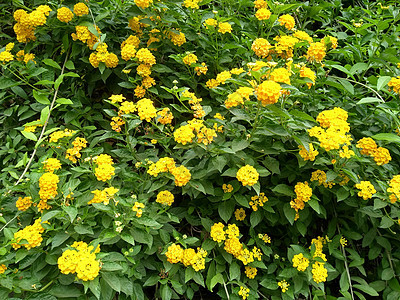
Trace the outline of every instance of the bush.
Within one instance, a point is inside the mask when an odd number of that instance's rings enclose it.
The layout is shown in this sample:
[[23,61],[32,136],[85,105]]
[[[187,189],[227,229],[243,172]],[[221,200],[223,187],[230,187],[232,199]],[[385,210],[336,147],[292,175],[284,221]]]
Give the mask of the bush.
[[12,6],[3,6],[0,92],[2,129],[1,134],[1,204],[0,293],[3,298],[24,299],[190,299],[211,297],[226,299],[348,299],[374,297],[397,300],[400,296],[399,269],[399,215],[398,200],[400,196],[398,95],[400,90],[397,50],[399,9],[389,3],[364,2],[362,6],[350,7],[345,1],[290,2],[284,4],[261,0],[212,2],[191,0],[159,2],[137,0],[92,2],[54,1],[48,5],[41,1],[14,1]]

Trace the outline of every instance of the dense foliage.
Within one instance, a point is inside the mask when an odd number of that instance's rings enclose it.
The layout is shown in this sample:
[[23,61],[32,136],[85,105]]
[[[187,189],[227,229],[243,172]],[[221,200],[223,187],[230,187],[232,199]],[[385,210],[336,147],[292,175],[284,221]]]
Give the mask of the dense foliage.
[[1,4],[0,79],[0,163],[1,221],[0,236],[0,297],[4,299],[285,299],[400,299],[400,243],[397,238],[400,222],[399,110],[400,76],[398,50],[400,43],[399,8],[395,2],[340,1],[278,2],[263,0],[216,1],[204,0],[165,1],[141,0],[69,1],[13,0],[11,4]]

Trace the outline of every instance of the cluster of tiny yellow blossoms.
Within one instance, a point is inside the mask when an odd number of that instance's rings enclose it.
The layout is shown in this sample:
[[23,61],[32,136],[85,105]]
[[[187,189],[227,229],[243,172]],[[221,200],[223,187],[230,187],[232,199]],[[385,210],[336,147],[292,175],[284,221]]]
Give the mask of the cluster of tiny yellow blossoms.
[[32,198],[30,197],[23,197],[25,198],[19,197],[17,201],[16,202],[16,206],[19,211],[25,211],[29,209],[31,207],[32,203]]
[[324,42],[312,42],[314,43],[310,43],[310,45],[307,51],[307,53],[306,57],[308,61],[313,62],[321,63],[324,58],[326,55],[326,48]]
[[253,211],[257,211],[259,206],[262,207],[264,206],[264,203],[268,201],[268,199],[265,195],[264,193],[259,193],[261,194],[257,195],[251,197],[251,201],[249,203],[250,206],[252,207]]
[[198,98],[195,94],[187,90],[183,92],[181,96],[184,98],[187,98],[192,110],[194,111],[194,118],[200,119],[204,117],[205,116],[205,112],[200,104],[200,103],[202,100],[202,98]]
[[243,300],[247,299],[249,295],[250,291],[250,289],[248,288],[246,288],[242,286],[240,286],[240,291],[239,289],[238,295],[242,297]]
[[269,80],[262,82],[257,88],[257,98],[262,104],[264,106],[271,104],[277,103],[279,98],[281,94],[281,86],[277,82],[270,80]]
[[281,289],[284,294],[288,289],[290,285],[286,280],[281,280],[283,281],[279,281],[278,284],[278,285]]
[[111,126],[114,131],[119,132],[120,132],[122,128],[120,127],[122,126],[126,123],[124,119],[123,119],[119,116],[115,116],[117,117],[112,117],[112,121],[110,123]]
[[324,261],[327,261],[326,256],[323,252],[323,246],[327,241],[328,240],[320,236],[319,235],[316,239],[314,238],[312,239],[311,244],[315,246],[315,250],[313,254],[313,258],[319,257],[320,258]]
[[304,209],[305,203],[309,201],[312,195],[312,190],[309,186],[307,181],[305,182],[298,182],[295,186],[295,188],[296,198],[290,202],[291,207],[296,210],[296,215],[295,220],[297,220],[299,216],[298,211]]
[[193,119],[187,122],[188,124],[180,127],[174,131],[174,137],[175,141],[184,145],[188,143],[192,143],[195,137],[197,138],[197,142],[206,145],[210,144],[214,139],[217,135],[215,130],[211,128],[206,127],[203,120]]
[[324,263],[316,261],[312,266],[312,270],[313,280],[317,283],[325,282],[328,275],[327,269],[325,268]]
[[[30,61],[31,61],[36,64],[35,60],[35,54],[31,53],[25,53],[25,51],[23,50],[21,50],[16,53],[16,58],[18,61],[22,61],[26,64]],[[44,126],[42,125],[37,125],[40,126]],[[0,60],[1,62],[1,58]],[[7,47],[6,48],[7,50]]]
[[52,207],[47,204],[48,200],[53,198],[58,195],[57,189],[57,185],[59,181],[59,179],[58,175],[51,173],[45,173],[40,177],[39,182],[39,195],[41,200],[38,205],[38,208],[39,212],[45,209],[49,209]]
[[258,234],[258,237],[264,241],[262,242],[269,244],[271,243],[271,239],[268,234],[260,234],[262,233]]
[[243,221],[245,219],[246,215],[245,210],[242,208],[238,209],[236,209],[234,213],[235,217],[236,220],[239,221]]
[[400,175],[396,175],[390,180],[389,184],[389,188],[387,188],[387,192],[390,193],[389,198],[391,202],[391,203],[395,203],[396,201],[400,199]]
[[225,227],[224,224],[220,223],[215,223],[211,228],[211,230],[210,235],[213,240],[219,243],[225,240],[226,238],[226,234],[224,228]]
[[257,269],[253,267],[247,266],[245,268],[245,275],[250,279],[254,279],[257,274]]
[[41,163],[45,164],[44,165],[44,170],[49,173],[53,173],[55,170],[59,170],[61,168],[61,164],[59,160],[55,158],[49,158]]
[[313,84],[315,84],[316,75],[314,71],[313,71],[309,68],[305,66],[302,66],[300,69],[300,77],[311,79],[312,83],[308,82],[307,85],[309,89],[311,88]]
[[206,75],[208,70],[208,68],[205,62],[203,62],[202,61],[201,66],[196,66],[194,70],[196,72],[197,76],[200,76],[201,74]]
[[44,232],[44,228],[42,226],[41,218],[40,218],[36,220],[35,221],[33,225],[26,226],[25,228],[14,233],[14,238],[15,242],[11,244],[12,246],[15,250],[21,248],[21,246],[24,246],[28,251],[32,248],[40,246],[43,239],[41,234]]
[[272,47],[270,43],[266,39],[262,38],[257,38],[257,39],[253,41],[251,49],[258,57],[265,58],[269,55],[269,51],[271,48]]
[[319,142],[321,147],[328,151],[336,149],[339,149],[341,145],[349,145],[352,139],[348,132],[350,131],[350,127],[347,121],[348,116],[347,112],[340,108],[336,107],[330,110],[326,110],[322,112],[318,115],[316,120],[319,122],[320,126],[315,126],[307,131],[310,137],[316,137]]
[[265,7],[258,9],[255,14],[255,16],[258,20],[262,21],[264,20],[268,20],[270,18],[271,14],[270,10]]
[[66,154],[66,158],[75,163],[77,162],[77,158],[79,158],[81,157],[81,153],[80,152],[82,149],[87,147],[87,143],[86,139],[78,137],[72,142],[73,148],[71,148],[67,149]]
[[186,8],[199,9],[199,5],[198,4],[202,1],[198,0],[184,0],[183,4]]
[[134,1],[137,6],[143,9],[145,9],[149,7],[153,2],[153,0],[136,0]]
[[174,117],[169,108],[163,108],[162,110],[157,112],[157,121],[162,124],[164,125],[169,124],[171,124]]
[[62,22],[67,23],[71,21],[73,19],[74,15],[72,11],[67,7],[62,7],[57,10],[57,19]]
[[114,195],[120,190],[113,187],[109,187],[102,190],[95,189],[97,190],[90,192],[94,194],[94,195],[93,199],[88,202],[88,204],[97,203],[103,203],[104,205],[108,205],[110,199],[113,199]]
[[153,117],[154,119],[157,115],[157,111],[155,107],[154,106],[153,101],[147,98],[142,98],[144,99],[139,100],[136,105],[138,113],[138,115],[141,120],[145,120],[148,122],[150,122]]
[[224,184],[223,183],[222,188],[225,194],[226,193],[231,193],[233,190],[233,186],[230,184]]
[[196,272],[205,269],[205,258],[208,252],[201,248],[197,248],[197,253],[193,248],[184,249],[179,245],[175,244],[171,244],[168,248],[166,253],[167,261],[173,264],[176,263],[183,263],[185,267],[191,266]]
[[169,172],[170,173],[175,177],[175,185],[178,186],[183,186],[187,184],[191,178],[191,174],[189,170],[185,167],[182,165],[178,167],[176,167],[175,162],[173,158],[166,157],[159,159],[156,163],[152,162],[151,162],[148,170],[146,172],[152,176],[157,177],[159,173]]
[[256,169],[252,166],[248,165],[245,165],[239,169],[236,175],[236,178],[241,182],[243,186],[252,186],[257,183],[259,178],[259,174]]
[[367,181],[362,181],[354,186],[361,191],[358,192],[358,196],[363,198],[365,200],[372,198],[372,197],[376,192],[375,188],[374,187],[371,182]]
[[34,33],[35,29],[39,26],[43,26],[46,22],[46,17],[49,16],[51,9],[48,5],[41,5],[28,14],[25,10],[19,9],[14,12],[14,18],[17,22],[13,28],[19,42],[23,43],[27,43],[27,42],[36,40]]
[[[6,46],[4,51],[0,52],[0,62],[4,64],[8,62],[13,60],[14,58],[14,57],[10,51],[13,49],[14,45],[14,43],[8,43]],[[17,55],[19,53],[18,51]]]
[[293,17],[287,14],[279,17],[278,21],[280,25],[280,26],[284,26],[286,29],[291,30],[293,29],[295,25],[295,21]]
[[100,262],[96,258],[96,254],[100,252],[100,248],[98,245],[96,249],[91,245],[89,245],[81,240],[80,242],[74,242],[70,247],[74,249],[68,249],[64,251],[62,255],[58,259],[58,267],[61,273],[65,274],[69,274],[76,273],[78,279],[85,281],[93,280],[98,276],[100,269]]
[[61,139],[65,137],[71,137],[75,132],[75,131],[67,129],[66,129],[62,131],[56,131],[50,134],[49,142],[52,143],[57,143],[59,139]]
[[101,154],[93,159],[93,160],[97,165],[97,166],[94,171],[96,176],[97,180],[101,181],[105,181],[110,180],[113,175],[115,175],[115,169],[113,166],[113,161],[110,155],[106,154]]
[[157,196],[156,202],[161,203],[161,204],[171,206],[174,201],[174,196],[170,191],[166,190],[158,193]]
[[108,45],[104,42],[97,45],[95,52],[92,52],[89,57],[89,61],[94,68],[98,68],[100,63],[104,63],[107,68],[114,68],[118,66],[119,60],[116,54],[107,51]]
[[390,91],[390,87],[395,93],[400,94],[400,76],[396,77],[398,78],[393,77],[388,83],[389,89]]
[[89,9],[85,3],[80,2],[76,4],[75,3],[73,11],[76,16],[81,16],[89,14]]
[[0,267],[0,274],[4,274],[7,269],[7,266],[5,264],[1,264]]
[[172,30],[168,31],[168,37],[174,45],[179,47],[186,43],[186,38],[184,33],[179,30],[174,29],[176,30],[174,31],[179,31],[179,33],[173,32]]
[[299,154],[305,161],[310,160],[310,161],[314,161],[316,157],[319,153],[318,151],[314,149],[313,145],[310,142],[309,144],[309,150],[306,149],[303,145],[299,145]]
[[197,63],[198,59],[196,55],[192,53],[190,53],[183,57],[183,63],[190,66],[192,64],[193,64]]
[[383,165],[389,163],[391,160],[391,156],[389,150],[383,147],[378,147],[376,143],[373,139],[368,137],[369,138],[363,138],[358,141],[356,145],[357,148],[361,148],[361,149],[360,153],[364,155],[368,155],[373,157],[377,165]]
[[322,185],[327,188],[331,188],[336,184],[332,181],[327,182],[327,177],[326,173],[322,170],[317,170],[311,173],[311,181],[318,181],[318,185]]
[[133,207],[132,206],[132,211],[136,213],[136,217],[140,217],[139,218],[142,216],[143,210],[141,209],[145,208],[145,205],[142,203],[136,201]]
[[297,268],[298,271],[305,271],[309,265],[309,259],[305,258],[302,253],[299,254],[293,255],[292,264],[293,262],[293,267]]
[[[99,43],[99,39],[94,33],[90,32],[87,26],[85,26],[79,25],[74,28],[76,32],[71,34],[71,36],[74,41],[79,40],[84,43],[88,45],[89,49],[93,50],[94,46],[98,41]],[[96,26],[96,29],[99,34],[101,33],[100,29]]]

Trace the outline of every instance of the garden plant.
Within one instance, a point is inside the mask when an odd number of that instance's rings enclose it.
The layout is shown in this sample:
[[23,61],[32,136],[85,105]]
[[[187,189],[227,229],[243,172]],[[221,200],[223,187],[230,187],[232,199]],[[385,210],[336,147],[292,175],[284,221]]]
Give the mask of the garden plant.
[[0,140],[0,299],[88,299],[93,300],[168,299],[341,299],[400,299],[400,118],[400,10],[397,1],[377,1],[313,0],[309,1],[229,0],[79,0],[14,0],[0,2]]

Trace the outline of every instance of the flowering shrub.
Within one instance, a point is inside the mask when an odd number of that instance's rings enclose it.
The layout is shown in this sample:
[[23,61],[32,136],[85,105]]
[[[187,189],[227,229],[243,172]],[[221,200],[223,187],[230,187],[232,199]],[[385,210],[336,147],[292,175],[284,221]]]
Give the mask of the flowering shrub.
[[3,299],[197,299],[201,298],[242,299],[363,299],[370,297],[399,299],[399,226],[400,172],[398,147],[400,130],[398,97],[400,89],[398,49],[398,9],[394,5],[372,2],[363,7],[347,7],[344,1],[310,3],[291,1],[280,3],[263,0],[233,3],[186,0],[182,2],[139,0],[129,1],[54,1],[46,5],[39,1],[13,1],[12,5],[0,6],[5,22],[0,44],[1,160],[0,294]]

